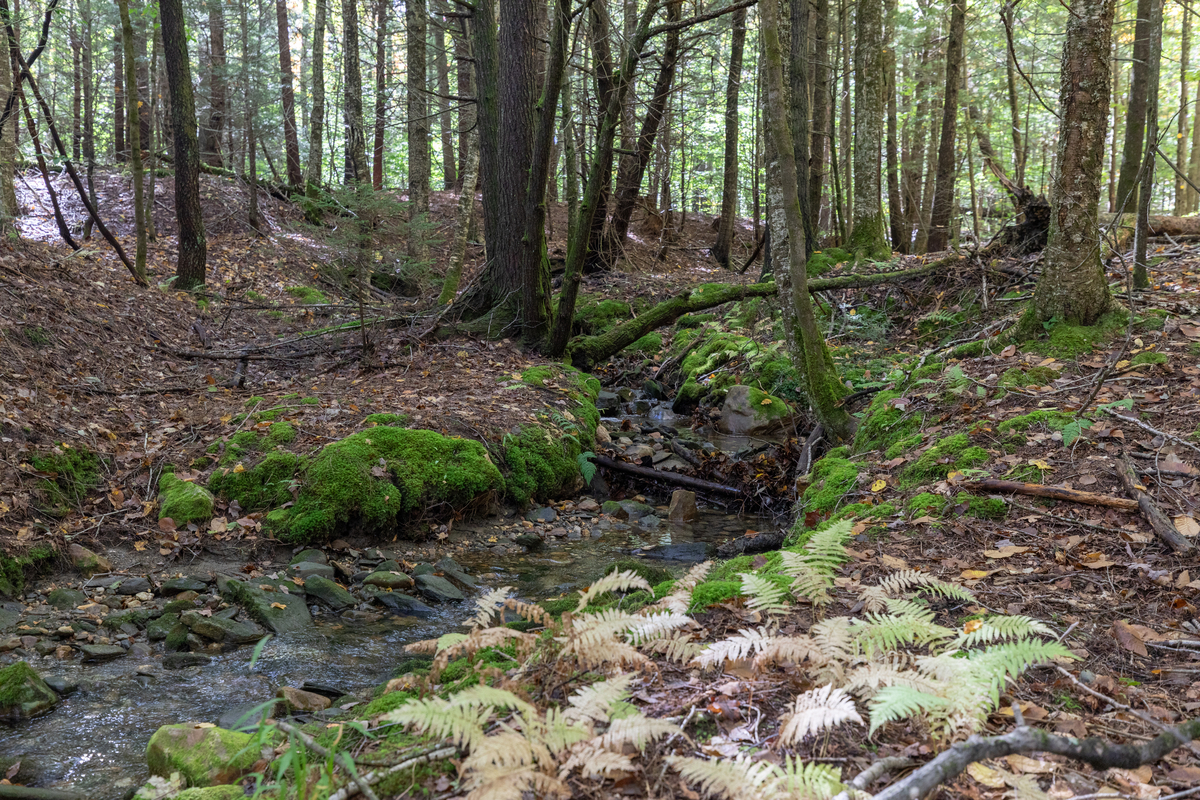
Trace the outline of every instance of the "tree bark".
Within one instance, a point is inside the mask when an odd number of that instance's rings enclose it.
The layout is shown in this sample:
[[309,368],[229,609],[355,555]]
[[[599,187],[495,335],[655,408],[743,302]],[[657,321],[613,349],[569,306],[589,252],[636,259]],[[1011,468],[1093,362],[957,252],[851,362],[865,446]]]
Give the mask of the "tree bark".
[[210,107],[205,122],[201,127],[199,143],[202,161],[211,166],[223,168],[226,164],[222,154],[221,143],[227,112],[227,59],[224,35],[225,29],[223,8],[220,0],[208,0],[207,7],[209,26],[209,66],[211,73]]
[[[17,152],[16,135],[18,124],[18,113],[10,113],[9,118],[0,129],[0,211],[3,215],[4,226],[8,228],[19,214],[19,208],[15,192],[14,179]],[[0,48],[0,96],[11,102],[18,87],[14,79],[12,66],[13,62],[8,53],[8,48]],[[87,19],[90,33],[90,14]]]
[[[257,148],[255,110],[258,99],[251,84],[249,65],[251,60],[249,42],[248,0],[242,0],[240,7],[242,34],[242,51],[243,55],[241,74],[243,93],[246,151],[246,172],[245,177],[248,183],[248,199],[247,220],[250,227],[256,232],[261,232],[261,223],[258,206]],[[349,0],[351,6],[356,0]]]
[[1114,9],[1113,0],[1074,0],[1068,20],[1066,41],[1063,48],[1060,99],[1060,124],[1051,201],[1052,212],[1042,274],[1035,288],[1032,318],[1039,323],[1055,319],[1088,326],[1108,310],[1111,300],[1101,261],[1097,217],[1110,89],[1110,47]]
[[885,72],[887,79],[885,90],[887,97],[887,127],[885,149],[887,176],[888,214],[891,244],[894,251],[903,252],[908,248],[903,224],[904,212],[900,190],[898,143],[898,112],[895,28],[896,0],[885,0]]
[[132,89],[126,94],[127,106],[127,118],[132,121],[129,126],[129,136],[131,171],[134,195],[134,210],[136,239],[135,250],[135,272],[144,278],[145,272],[147,241],[146,236],[145,211],[143,200],[143,184],[144,176],[141,149],[141,126],[139,122],[136,61],[135,56],[134,35],[129,11],[128,0],[117,0],[121,22],[126,86]]
[[809,193],[808,212],[814,224],[818,229],[821,218],[823,187],[828,149],[830,108],[828,27],[829,29],[829,0],[817,0],[812,4],[811,19],[813,50],[810,72],[812,85],[812,120],[808,188]]
[[954,191],[957,162],[955,146],[957,130],[958,108],[958,95],[962,80],[962,64],[965,28],[966,0],[951,0],[951,20],[946,52],[945,86],[935,188],[930,220],[930,232],[926,250],[935,252],[947,249],[949,238],[949,226],[953,216],[955,201]]
[[114,127],[114,159],[119,163],[127,160],[125,111],[126,112],[125,86],[124,47],[120,27],[114,37],[114,97],[113,101]]
[[282,111],[283,115],[287,182],[293,190],[298,191],[303,187],[303,174],[301,167],[295,109],[293,74],[286,0],[276,0],[276,15],[277,19]]
[[[1185,169],[1188,162],[1188,79],[1191,21],[1191,14],[1185,11],[1182,16],[1181,46],[1179,88],[1180,92],[1179,112],[1177,118],[1176,163],[1181,169]],[[1177,176],[1175,180],[1174,214],[1178,216],[1186,213],[1187,195],[1189,188],[1184,180]]]
[[[471,60],[471,44],[464,19],[462,32],[453,32],[455,65],[459,97],[475,97],[474,69]],[[473,102],[460,102],[458,109],[458,149],[459,163],[457,172],[460,176],[466,173],[466,161],[469,137],[478,135],[475,130],[477,118],[476,112],[477,104]],[[475,141],[476,157],[479,158],[479,143]]]
[[408,87],[407,102],[408,124],[407,129],[409,210],[408,253],[410,258],[418,262],[426,261],[429,256],[425,232],[423,226],[430,207],[431,169],[430,131],[431,127],[426,79],[428,63],[426,42],[428,21],[427,0],[406,0],[407,51],[406,56]]
[[376,7],[375,85],[374,129],[372,185],[377,192],[383,189],[386,118],[386,53],[387,17],[391,0],[377,0]]
[[847,248],[858,257],[873,260],[882,260],[890,256],[890,249],[885,239],[881,199],[880,160],[885,115],[884,96],[885,76],[883,58],[883,0],[859,0],[856,12],[854,132],[852,228]]
[[200,160],[192,82],[187,46],[185,18],[182,0],[159,0],[165,63],[170,94],[171,125],[174,141],[175,206],[179,230],[175,288],[186,290],[204,284],[206,272],[206,237],[199,197],[199,176]]
[[1148,97],[1149,65],[1151,41],[1151,19],[1154,0],[1138,0],[1128,109],[1126,114],[1125,135],[1117,192],[1117,212],[1131,212],[1137,208],[1136,196],[1138,179],[1142,164],[1143,145],[1145,140],[1146,112]]
[[1024,144],[1020,122],[1020,108],[1015,75],[1015,61],[1011,46],[1006,46],[1006,85],[1009,111],[1011,120],[1010,124],[1013,147],[1013,174],[1018,186],[1023,185],[1025,160],[1024,155]]
[[315,0],[315,9],[311,45],[312,103],[310,112],[307,169],[305,183],[306,200],[304,206],[306,219],[312,224],[320,223],[320,214],[317,202],[320,192],[323,158],[323,132],[325,108],[324,65],[325,33],[327,22],[328,0]]
[[77,161],[81,160],[82,132],[82,43],[79,29],[76,24],[71,24],[69,32],[72,60],[72,128],[71,132],[72,150],[72,158]]
[[371,175],[366,156],[366,151],[359,46],[359,26],[357,0],[342,0],[343,43],[343,109],[345,125],[345,164],[344,181],[347,186],[370,185]]
[[475,137],[469,137],[463,184],[458,203],[454,238],[451,250],[449,267],[445,276],[439,300],[440,305],[449,305],[456,299],[462,272],[469,232],[474,211],[476,188],[478,180],[479,152]]
[[441,97],[438,101],[439,111],[439,122],[443,177],[443,188],[447,191],[454,189],[458,184],[457,165],[454,146],[454,133],[451,109],[449,75],[446,32],[443,23],[435,24],[436,46],[436,66],[438,78],[438,90]]
[[1144,164],[1142,168],[1138,198],[1133,282],[1135,288],[1143,289],[1149,288],[1147,247],[1149,232],[1148,220],[1153,190],[1158,134],[1158,100],[1163,12],[1163,0],[1153,0],[1150,27],[1149,61],[1147,68],[1148,96],[1146,110],[1146,136]]

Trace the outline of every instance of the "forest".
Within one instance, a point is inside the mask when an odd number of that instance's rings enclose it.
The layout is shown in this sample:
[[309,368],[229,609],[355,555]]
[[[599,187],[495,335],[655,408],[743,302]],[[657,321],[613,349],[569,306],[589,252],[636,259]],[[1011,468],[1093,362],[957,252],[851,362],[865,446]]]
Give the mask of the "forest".
[[1181,0],[437,0],[0,0],[0,414],[0,800],[682,798],[840,800],[1178,800],[1200,794],[1200,415],[1200,12]]

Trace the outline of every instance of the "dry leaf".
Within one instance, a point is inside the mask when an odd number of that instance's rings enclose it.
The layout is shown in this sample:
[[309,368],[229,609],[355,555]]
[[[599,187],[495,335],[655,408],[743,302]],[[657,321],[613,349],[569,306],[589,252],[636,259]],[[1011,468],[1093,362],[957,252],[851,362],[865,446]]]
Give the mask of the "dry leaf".
[[1030,758],[1026,756],[1018,754],[1008,756],[1004,759],[1014,771],[1020,773],[1039,774],[1053,771],[1054,767],[1053,763],[1037,759]]
[[963,571],[960,575],[961,578],[965,580],[979,580],[991,574],[991,571],[969,569]]
[[903,559],[885,554],[881,554],[878,560],[882,565],[894,570],[905,570],[909,569],[907,562]]
[[883,479],[879,479],[874,481],[871,487],[871,491],[874,493],[878,493],[887,487],[887,481]]
[[1188,537],[1194,537],[1200,534],[1200,525],[1193,516],[1185,515],[1181,515],[1174,518],[1174,525],[1181,535]]
[[986,550],[982,552],[988,559],[1002,559],[1027,552],[1032,548],[1023,546],[1008,545],[995,550]]
[[271,608],[286,609],[286,604],[275,602],[270,605]]
[[981,763],[976,762],[971,764],[966,768],[969,775],[982,785],[988,788],[998,789],[1006,787],[1005,781],[1002,773]]
[[1127,623],[1123,621],[1118,621],[1113,624],[1112,632],[1114,637],[1122,648],[1133,653],[1144,657],[1148,656],[1148,652],[1143,641],[1136,631]]

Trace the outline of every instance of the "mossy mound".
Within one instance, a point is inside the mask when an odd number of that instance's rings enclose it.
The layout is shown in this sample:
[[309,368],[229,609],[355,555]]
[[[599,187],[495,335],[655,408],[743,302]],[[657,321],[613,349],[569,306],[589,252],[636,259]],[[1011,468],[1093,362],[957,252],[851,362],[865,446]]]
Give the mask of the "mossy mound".
[[633,317],[632,307],[629,303],[610,299],[600,299],[594,296],[585,296],[578,299],[573,325],[577,333],[584,335],[598,335]]
[[827,455],[816,463],[812,471],[812,483],[805,491],[801,499],[801,505],[805,511],[813,511],[830,514],[856,486],[861,466],[844,458],[831,457]]
[[885,457],[890,460],[899,456],[918,446],[925,439],[921,433],[916,433],[911,436],[898,441],[889,446],[885,452]]
[[79,505],[91,490],[100,485],[104,463],[101,457],[84,447],[77,447],[62,443],[50,452],[33,457],[30,462],[34,469],[48,475],[39,482],[39,491],[48,505],[44,510],[56,516],[63,516]]
[[1071,414],[1051,409],[1040,409],[1029,413],[1013,417],[998,424],[996,428],[997,432],[1003,435],[1022,434],[1035,425],[1044,425],[1052,431],[1060,431],[1074,418]]
[[1131,361],[1131,365],[1137,366],[1158,365],[1165,365],[1169,361],[1165,354],[1154,352],[1143,352],[1135,355]]
[[252,735],[214,727],[200,727],[185,723],[160,727],[151,738],[147,746],[146,757],[150,774],[166,778],[177,771],[189,787],[203,787],[231,783],[250,771],[260,756],[258,748],[252,745]]
[[853,258],[851,254],[839,248],[829,248],[822,251],[814,251],[808,258],[806,264],[808,277],[817,277],[827,272],[837,265],[844,262],[849,261]]
[[293,499],[291,489],[298,488],[297,475],[307,464],[307,459],[289,452],[280,451],[269,454],[253,467],[239,472],[235,469],[215,470],[208,483],[209,490],[231,500],[236,500],[244,511],[260,511],[278,507]]
[[376,426],[383,425],[397,427],[403,427],[408,424],[410,417],[406,414],[384,413],[376,413],[368,415],[364,419],[364,424],[371,426]]
[[910,414],[893,404],[892,401],[902,396],[900,392],[890,390],[878,392],[866,410],[856,433],[854,444],[854,453],[875,450],[886,450],[899,441],[909,440],[920,431],[920,420],[916,415]]
[[914,517],[925,516],[941,516],[946,504],[946,499],[940,495],[927,492],[923,492],[910,499],[906,505],[906,509],[910,516]]
[[643,336],[637,340],[627,348],[631,353],[655,354],[662,350],[663,344],[662,334],[656,332],[652,332]]
[[711,313],[701,313],[699,314],[690,314],[679,317],[676,321],[675,326],[678,330],[700,328],[704,323],[715,321],[716,315]]
[[284,290],[289,294],[296,298],[301,304],[308,305],[322,305],[330,303],[328,298],[321,290],[308,286],[300,285],[288,287]]
[[991,457],[983,447],[972,446],[966,434],[956,434],[945,438],[921,455],[919,459],[901,472],[901,488],[907,488],[944,479],[949,472],[976,467],[988,461]]
[[710,580],[697,585],[692,592],[691,603],[688,610],[692,613],[702,611],[714,605],[739,596],[741,592],[741,581],[734,581]]
[[[1025,350],[1061,359],[1076,359],[1088,355],[1098,346],[1104,345],[1126,327],[1128,320],[1128,312],[1120,310],[1106,313],[1092,326],[1081,326],[1062,323],[1040,327],[1029,311],[1023,317],[1016,337],[1031,339],[1025,345]],[[1031,338],[1042,335],[1038,328],[1048,328],[1050,334],[1045,338]]]
[[966,503],[964,514],[978,518],[995,520],[1002,519],[1007,516],[1008,507],[1004,500],[996,497],[985,497],[965,495],[960,495],[958,499],[959,503]]
[[23,554],[11,555],[0,551],[0,597],[14,597],[23,590],[28,575],[48,570],[58,555],[57,551],[49,545],[42,544],[33,547]]
[[961,359],[966,358],[973,358],[982,356],[985,351],[985,342],[981,340],[956,346],[950,350],[949,357]]
[[193,522],[206,522],[212,519],[214,510],[214,497],[211,491],[195,483],[180,480],[172,472],[163,472],[158,485],[159,493],[159,519],[169,518],[175,522],[177,526],[183,526]]
[[1045,365],[1045,367],[1033,367],[1027,370],[1019,368],[1012,368],[1004,371],[997,385],[1002,388],[1020,388],[1030,386],[1045,386],[1061,376],[1061,372]]

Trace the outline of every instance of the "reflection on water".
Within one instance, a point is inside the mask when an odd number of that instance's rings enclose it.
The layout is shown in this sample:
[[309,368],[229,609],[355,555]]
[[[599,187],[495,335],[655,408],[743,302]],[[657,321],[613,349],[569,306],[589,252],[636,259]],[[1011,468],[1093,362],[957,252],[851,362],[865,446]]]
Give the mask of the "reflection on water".
[[[96,666],[34,658],[30,663],[43,674],[61,674],[81,687],[48,716],[0,729],[0,759],[23,761],[22,777],[33,774],[35,785],[73,788],[96,800],[117,800],[146,779],[144,750],[152,733],[163,725],[184,722],[216,722],[221,714],[239,705],[262,702],[274,696],[279,685],[297,685],[307,680],[355,691],[387,680],[407,641],[436,637],[470,615],[468,602],[439,608],[439,616],[407,627],[394,620],[354,627],[335,620],[319,621],[313,628],[271,639],[252,670],[249,666],[251,647],[216,657],[208,665],[175,671],[161,669],[161,652],[140,662],[131,656]],[[642,559],[680,572],[688,563],[660,556],[681,556],[691,560],[707,546],[744,532],[747,528],[768,529],[769,521],[705,511],[700,521],[691,525],[667,523],[649,530],[622,523],[613,524],[597,538],[549,543],[544,552],[518,555],[476,551],[456,555],[457,560],[476,574],[491,574],[485,585],[514,585],[522,596],[539,600],[572,591],[603,573],[614,561],[640,549]],[[143,666],[153,677],[138,674]]]

